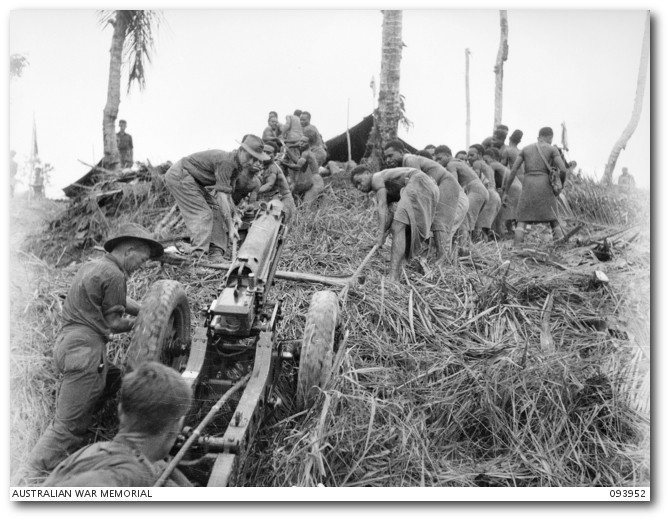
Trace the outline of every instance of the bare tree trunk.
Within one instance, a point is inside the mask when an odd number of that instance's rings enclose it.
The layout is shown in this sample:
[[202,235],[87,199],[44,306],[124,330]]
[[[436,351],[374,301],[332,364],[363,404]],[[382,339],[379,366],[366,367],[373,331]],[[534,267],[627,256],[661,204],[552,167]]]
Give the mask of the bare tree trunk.
[[621,151],[626,145],[636,128],[641,115],[645,89],[650,49],[650,14],[648,10],[645,22],[645,27],[640,61],[639,65],[637,85],[633,111],[631,118],[620,137],[615,144],[611,152],[602,177],[601,182],[605,184],[612,184],[613,180],[613,172],[619,155]]
[[110,53],[110,59],[107,100],[103,114],[103,144],[104,150],[103,167],[110,170],[118,170],[120,167],[120,157],[117,144],[115,127],[120,103],[120,94],[121,72],[123,48],[125,39],[127,22],[126,18],[117,14],[114,24],[114,29]]
[[470,145],[470,132],[471,124],[470,101],[470,96],[469,73],[469,60],[470,52],[469,48],[465,48],[465,78],[466,100],[466,149],[468,149]]
[[400,83],[400,66],[402,51],[402,11],[396,10],[384,10],[383,14],[382,53],[382,62],[380,80],[379,107],[379,128],[381,137],[384,142],[397,138],[398,123],[401,116],[399,87]]
[[494,120],[494,130],[502,121],[503,78],[503,65],[508,57],[508,31],[507,12],[504,10],[500,10],[500,40],[498,52],[494,69],[495,77],[495,97]]
[[374,125],[368,140],[368,146],[367,161],[371,168],[379,169],[383,163],[382,160],[383,144],[397,138],[398,124],[401,118],[401,105],[399,88],[400,80],[400,65],[403,45],[402,40],[402,10],[383,10],[382,46],[382,59],[378,108],[374,112]]

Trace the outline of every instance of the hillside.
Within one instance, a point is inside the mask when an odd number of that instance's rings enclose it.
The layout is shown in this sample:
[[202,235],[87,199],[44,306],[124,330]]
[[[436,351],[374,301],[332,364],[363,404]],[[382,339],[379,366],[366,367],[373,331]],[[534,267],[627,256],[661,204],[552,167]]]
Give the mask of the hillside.
[[[350,290],[342,304],[343,328],[350,332],[346,346],[336,357],[331,379],[313,409],[297,415],[293,401],[295,368],[288,366],[279,389],[284,404],[267,418],[237,484],[244,486],[324,485],[329,486],[640,486],[649,483],[649,388],[650,266],[649,193],[588,184],[566,188],[572,209],[564,218],[568,229],[583,225],[567,244],[553,245],[545,227],[535,225],[522,251],[513,251],[507,242],[478,244],[454,266],[419,257],[408,265],[401,285],[390,284],[383,276],[388,266],[389,242],[365,269],[365,282]],[[101,253],[96,248],[123,221],[135,221],[168,237],[181,237],[185,230],[157,171],[123,184],[107,179],[68,205],[15,205],[12,210],[11,373],[11,466],[12,472],[48,422],[53,406],[56,381],[50,358],[58,326],[61,299],[81,261]],[[373,245],[376,219],[373,201],[351,188],[345,177],[334,177],[314,209],[300,208],[297,222],[290,228],[278,270],[325,275],[352,274]],[[217,293],[220,270],[153,264],[132,277],[128,284],[130,295],[139,300],[155,280],[179,280],[186,288],[193,317],[198,317]],[[272,291],[273,298],[284,297],[284,317],[277,334],[281,340],[301,339],[309,297],[326,286],[281,280]],[[106,408],[90,441],[111,437],[114,429],[113,407]],[[129,336],[120,335],[111,343],[110,356],[120,362]],[[593,279],[595,270],[604,272],[610,281],[602,284]]]

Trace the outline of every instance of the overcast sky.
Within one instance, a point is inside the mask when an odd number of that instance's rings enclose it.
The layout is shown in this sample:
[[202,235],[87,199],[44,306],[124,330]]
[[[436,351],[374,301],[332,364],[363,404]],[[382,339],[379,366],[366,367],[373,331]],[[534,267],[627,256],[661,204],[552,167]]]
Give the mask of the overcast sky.
[[[164,22],[158,30],[154,57],[146,72],[146,89],[126,92],[124,79],[119,115],[126,120],[135,145],[135,159],[158,163],[210,148],[232,149],[245,133],[262,133],[270,109],[283,116],[298,108],[308,111],[326,140],[338,134],[370,113],[375,102],[370,85],[372,76],[379,86],[382,13],[378,10],[182,10],[164,9]],[[524,130],[522,145],[533,143],[541,126],[552,126],[559,145],[561,122],[567,123],[570,156],[587,173],[600,176],[613,146],[632,116],[645,16],[644,10],[528,10],[509,8],[509,57],[504,66],[503,123]],[[101,27],[96,10],[35,9],[12,11],[9,18],[9,52],[25,54],[30,63],[23,76],[10,83],[10,145],[21,161],[29,156],[33,113],[35,117],[41,159],[55,166],[50,196],[61,197],[60,189],[88,171],[79,161],[92,163],[102,158],[102,112],[106,101],[111,27]],[[399,134],[414,146],[447,144],[455,151],[465,147],[465,48],[470,48],[471,142],[479,142],[492,132],[494,112],[494,66],[500,38],[499,10],[404,10],[400,90],[413,126]],[[625,151],[619,156],[615,176],[627,165],[641,186],[649,186],[650,156],[650,96],[647,84],[642,117]]]

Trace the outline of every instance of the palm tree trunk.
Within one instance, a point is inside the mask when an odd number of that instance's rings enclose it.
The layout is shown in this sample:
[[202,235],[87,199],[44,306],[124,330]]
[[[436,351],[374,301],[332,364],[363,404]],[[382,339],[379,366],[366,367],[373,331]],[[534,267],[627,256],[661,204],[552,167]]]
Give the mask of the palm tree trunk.
[[615,144],[607,162],[601,182],[605,184],[612,184],[613,178],[613,172],[619,155],[621,151],[626,145],[636,128],[641,115],[645,89],[650,49],[650,15],[648,11],[646,16],[642,50],[639,66],[636,92],[633,111],[631,118],[620,137]]
[[380,117],[380,134],[383,141],[387,141],[397,138],[398,123],[401,115],[400,106],[400,94],[399,90],[400,80],[400,66],[402,50],[402,11],[396,10],[386,10],[382,12],[384,17],[382,39],[382,63],[380,79],[379,109]]
[[401,109],[399,85],[400,81],[400,65],[403,45],[402,40],[402,10],[383,10],[382,46],[382,59],[378,107],[374,113],[374,125],[368,140],[368,165],[376,170],[382,166],[382,148],[384,143],[397,138],[398,124],[401,118]]
[[498,52],[494,69],[495,79],[494,130],[502,121],[503,78],[503,65],[508,57],[508,31],[507,12],[504,10],[500,10],[500,40]]
[[470,66],[469,61],[470,52],[469,48],[465,48],[465,78],[466,100],[466,149],[470,148],[470,130],[471,126],[470,103],[470,95],[469,74],[469,70]]
[[103,114],[103,146],[104,150],[103,167],[109,170],[118,170],[120,166],[120,157],[117,144],[115,127],[120,103],[120,92],[122,57],[127,27],[127,19],[118,12],[114,22],[114,29],[110,52],[110,59],[107,100]]

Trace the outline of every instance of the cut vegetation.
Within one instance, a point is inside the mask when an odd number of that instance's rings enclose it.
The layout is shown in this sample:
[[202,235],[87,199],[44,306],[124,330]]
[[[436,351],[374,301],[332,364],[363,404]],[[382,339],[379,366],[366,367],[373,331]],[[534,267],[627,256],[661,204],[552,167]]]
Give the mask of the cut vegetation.
[[[567,186],[566,232],[581,226],[567,243],[552,245],[549,230],[537,225],[526,238],[526,249],[515,254],[507,244],[479,243],[453,267],[419,256],[407,266],[402,286],[389,284],[382,276],[388,268],[388,244],[363,270],[363,281],[351,288],[341,301],[340,319],[349,339],[335,355],[327,384],[312,396],[315,405],[301,414],[295,404],[298,369],[287,362],[279,390],[283,402],[269,414],[238,479],[239,486],[584,486],[648,486],[650,477],[649,379],[650,269],[649,193],[586,182]],[[163,183],[160,169],[148,168],[129,183],[102,179],[45,220],[42,230],[31,225],[31,235],[12,252],[11,321],[11,470],[15,471],[52,416],[57,379],[50,359],[58,328],[62,300],[82,260],[102,254],[98,246],[123,222],[137,222],[167,238],[180,239],[186,231]],[[373,245],[376,220],[374,202],[352,188],[345,177],[333,176],[314,209],[299,208],[297,221],[290,227],[278,270],[331,276],[350,276]],[[218,294],[223,271],[203,267],[154,264],[134,275],[128,284],[130,296],[139,300],[157,279],[178,280],[186,289],[193,327],[203,321],[203,312]],[[284,298],[278,339],[298,344],[301,339],[312,294],[330,286],[277,279],[271,295]],[[101,414],[90,441],[112,438],[116,424],[114,407],[110,404]],[[122,364],[131,336],[118,334],[110,345],[110,358]],[[24,213],[35,208],[13,208],[12,234],[19,233]],[[229,409],[223,411],[219,422],[222,433]]]

